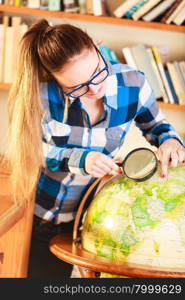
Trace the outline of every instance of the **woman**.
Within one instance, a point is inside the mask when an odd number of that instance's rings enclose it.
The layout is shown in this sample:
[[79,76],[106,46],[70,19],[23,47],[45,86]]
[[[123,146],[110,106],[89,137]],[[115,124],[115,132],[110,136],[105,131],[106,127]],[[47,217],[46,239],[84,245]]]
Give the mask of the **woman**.
[[[121,64],[111,65],[103,57],[91,38],[84,32],[78,28],[68,24],[50,26],[46,20],[41,20],[32,26],[24,36],[22,40],[17,75],[9,97],[10,137],[9,158],[11,163],[15,197],[22,197],[28,200],[33,195],[36,185],[36,200],[29,273],[29,277],[43,277],[58,278],[70,276],[71,268],[63,262],[63,268],[67,268],[65,275],[62,275],[62,263],[49,252],[47,244],[51,237],[64,230],[71,230],[76,210],[80,200],[88,187],[97,177],[101,177],[113,170],[118,173],[122,172],[113,158],[122,144],[132,122],[135,121],[137,126],[142,130],[143,134],[150,143],[158,147],[158,155],[162,165],[162,177],[167,177],[167,169],[170,159],[172,167],[185,160],[185,151],[177,134],[173,128],[165,119],[156,103],[152,90],[143,73]],[[24,177],[24,181],[19,179]]]

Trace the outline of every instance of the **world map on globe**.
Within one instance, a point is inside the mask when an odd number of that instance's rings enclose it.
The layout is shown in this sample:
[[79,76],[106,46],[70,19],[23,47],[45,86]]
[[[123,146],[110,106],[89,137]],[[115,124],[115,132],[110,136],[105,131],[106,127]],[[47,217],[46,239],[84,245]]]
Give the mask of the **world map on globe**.
[[84,249],[101,257],[106,257],[117,263],[133,263],[160,268],[178,268],[185,272],[185,166],[181,165],[175,168],[169,168],[168,175],[166,179],[161,178],[159,169],[149,180],[141,182],[137,182],[124,176],[121,176],[101,189],[97,194],[91,203],[85,216],[82,233],[82,245]]

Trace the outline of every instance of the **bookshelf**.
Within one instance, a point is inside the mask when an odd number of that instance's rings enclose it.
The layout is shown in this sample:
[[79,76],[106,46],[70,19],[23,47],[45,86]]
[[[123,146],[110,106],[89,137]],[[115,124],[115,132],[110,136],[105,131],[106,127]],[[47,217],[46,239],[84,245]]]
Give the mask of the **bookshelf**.
[[70,13],[62,11],[51,11],[38,9],[34,9],[25,7],[18,7],[7,5],[2,5],[4,4],[0,5],[0,12],[7,12],[21,14],[34,15],[38,15],[42,16],[59,18],[72,19],[84,21],[103,23],[105,23],[117,25],[129,26],[142,27],[152,29],[156,29],[163,30],[180,32],[185,33],[185,26],[179,26],[171,24],[164,24],[156,22],[136,21],[128,19],[119,18],[108,16],[97,16],[85,14],[74,13]]
[[[68,19],[91,22],[100,23],[104,23],[113,25],[130,26],[140,27],[148,29],[155,29],[173,32],[185,33],[185,26],[179,26],[171,24],[165,24],[157,22],[136,21],[130,19],[118,18],[110,16],[97,16],[86,14],[74,13],[70,13],[62,11],[52,11],[39,9],[35,9],[26,7],[18,7],[4,4],[0,4],[0,13],[5,13],[3,12],[11,13],[27,15],[32,16],[37,16],[46,17],[59,18]],[[185,111],[185,105],[174,104],[166,103],[159,101],[158,102],[161,108],[179,111]],[[9,84],[0,82],[0,90],[9,90],[11,85]]]
[[[163,101],[158,101],[159,106],[163,109],[168,109],[172,110],[183,111],[185,112],[185,105],[173,104],[167,103],[161,102]],[[12,84],[2,83],[0,81],[0,90],[6,90],[4,91],[8,90],[7,91],[10,89],[11,85]]]

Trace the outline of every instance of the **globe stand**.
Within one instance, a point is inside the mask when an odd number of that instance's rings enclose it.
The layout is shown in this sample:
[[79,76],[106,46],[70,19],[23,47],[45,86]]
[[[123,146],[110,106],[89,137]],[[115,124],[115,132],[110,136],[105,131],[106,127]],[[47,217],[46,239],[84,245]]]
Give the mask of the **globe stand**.
[[87,191],[82,200],[79,206],[75,220],[73,229],[73,233],[65,233],[58,235],[51,239],[49,246],[51,252],[55,255],[60,259],[66,262],[77,266],[79,270],[81,277],[88,278],[94,278],[98,277],[100,272],[110,273],[116,275],[123,277],[152,278],[185,278],[185,269],[169,268],[158,268],[150,266],[136,264],[116,262],[115,263],[110,259],[98,256],[83,249],[81,242],[81,238],[79,230],[79,223],[83,209],[85,203],[93,189],[98,185],[95,196],[102,187],[108,184],[116,178],[112,176],[106,176],[101,179],[97,179],[90,187]]

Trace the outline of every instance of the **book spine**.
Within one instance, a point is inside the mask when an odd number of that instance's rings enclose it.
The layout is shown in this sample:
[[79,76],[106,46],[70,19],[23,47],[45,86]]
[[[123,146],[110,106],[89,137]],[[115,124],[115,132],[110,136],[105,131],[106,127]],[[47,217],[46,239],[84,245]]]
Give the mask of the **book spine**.
[[184,22],[185,18],[185,5],[182,9],[173,20],[173,23],[177,24],[175,25],[180,25]]
[[162,23],[166,23],[167,20],[171,14],[172,14],[182,1],[183,0],[178,0],[173,4],[172,4],[171,8],[166,12],[160,21]]
[[38,8],[36,9],[40,8],[40,0],[28,0],[28,2],[27,6],[30,8]]
[[145,21],[151,21],[153,20],[160,15],[166,11],[175,1],[176,0],[165,0],[153,9],[147,14],[142,18]]
[[67,12],[78,12],[79,10],[79,6],[78,6],[76,1],[74,0],[63,0],[64,11]]
[[180,63],[179,61],[179,66],[181,70],[182,75],[184,79],[185,82],[185,61],[181,61]]
[[169,103],[174,103],[174,101],[169,85],[165,74],[163,65],[161,61],[160,55],[157,48],[156,47],[152,47],[152,50],[158,67],[159,71],[161,75],[161,77],[164,83],[165,89],[167,93],[169,99]]
[[122,4],[115,10],[114,10],[113,14],[117,17],[121,17],[124,16],[126,12],[138,2],[138,0],[127,0]]
[[132,18],[133,14],[137,11],[149,1],[147,0],[141,0],[137,3],[135,4],[137,5],[135,5],[129,10],[125,13],[125,17],[130,18]]
[[102,7],[102,5],[101,0],[93,0],[93,13],[95,16],[99,16],[103,14]]
[[4,69],[3,70],[4,65],[3,67],[4,63],[4,47],[5,33],[5,29],[4,24],[0,24],[0,82],[4,81],[3,80],[3,75]]
[[185,4],[185,0],[182,0],[176,8],[170,15],[167,19],[165,23],[168,24],[170,24],[173,20],[178,14],[184,6]]
[[167,103],[168,103],[168,96],[167,96],[163,82],[163,81],[159,72],[156,61],[155,60],[153,55],[152,50],[151,48],[147,48],[148,56],[149,54],[150,59],[154,72],[155,72],[159,87],[160,91],[161,91],[161,95],[163,99],[164,102]]
[[149,11],[162,0],[149,0],[148,2],[137,11],[133,14],[132,18],[135,20],[138,20],[140,18]]
[[128,47],[124,47],[123,49],[122,47],[122,52],[126,62],[129,66],[135,69],[137,69],[137,66],[133,56],[129,48]]
[[79,0],[79,10],[80,14],[86,14],[87,12],[86,4],[86,0]]
[[173,96],[174,102],[174,103],[179,104],[178,96],[177,95],[174,88],[173,83],[172,81],[168,70],[165,70],[165,74],[168,82],[169,84],[169,86],[171,90]]
[[49,2],[49,0],[40,0],[40,9],[47,10],[48,10]]
[[15,0],[15,4],[13,4],[17,7],[20,7],[22,5],[22,1],[20,0]]
[[48,10],[53,11],[60,11],[61,9],[61,0],[49,0],[48,3]]

